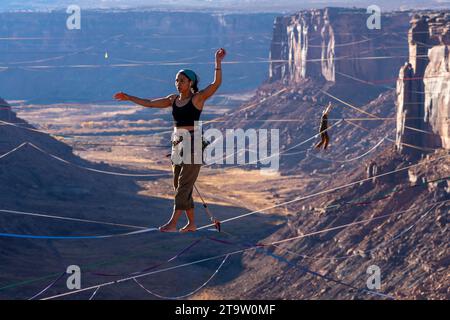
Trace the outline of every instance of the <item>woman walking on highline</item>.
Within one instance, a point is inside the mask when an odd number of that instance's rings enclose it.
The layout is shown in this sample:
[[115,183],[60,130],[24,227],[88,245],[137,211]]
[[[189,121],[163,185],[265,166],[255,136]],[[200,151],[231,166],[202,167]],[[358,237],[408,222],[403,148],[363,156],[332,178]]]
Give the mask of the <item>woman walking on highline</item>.
[[321,141],[315,145],[315,148],[319,149],[323,146],[323,150],[327,149],[329,142],[328,127],[328,115],[332,106],[330,101],[326,108],[323,112],[321,118],[321,122],[319,132],[321,139]]
[[[175,83],[178,93],[169,95],[164,98],[152,99],[143,99],[126,94],[122,92],[115,94],[114,98],[123,101],[131,101],[144,107],[157,108],[165,108],[172,107],[172,113],[174,121],[174,133],[172,137],[172,159],[173,181],[175,192],[174,208],[173,213],[169,221],[158,229],[163,232],[173,232],[177,231],[177,221],[185,210],[188,222],[189,223],[178,231],[183,232],[197,231],[194,218],[194,202],[192,197],[194,185],[198,176],[202,162],[200,161],[190,161],[178,162],[173,160],[178,156],[194,158],[194,147],[195,126],[195,122],[199,120],[205,101],[215,93],[221,84],[222,80],[222,76],[221,63],[226,54],[225,50],[222,48],[215,52],[215,74],[214,81],[203,90],[198,89],[199,78],[194,71],[187,69],[180,70],[177,74],[175,79]],[[183,149],[183,137],[186,132],[191,136],[190,153],[182,155],[188,151]],[[190,143],[186,143],[187,148]]]

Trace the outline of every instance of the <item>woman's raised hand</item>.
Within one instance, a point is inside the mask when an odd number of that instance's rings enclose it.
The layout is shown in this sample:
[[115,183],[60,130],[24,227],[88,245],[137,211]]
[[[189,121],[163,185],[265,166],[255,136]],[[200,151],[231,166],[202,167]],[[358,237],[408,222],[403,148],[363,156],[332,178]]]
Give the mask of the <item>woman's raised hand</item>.
[[221,62],[224,58],[226,54],[226,53],[225,49],[221,48],[217,50],[215,54],[216,61]]
[[129,94],[128,96],[126,93],[121,92],[114,94],[114,99],[122,101],[126,101],[130,100]]

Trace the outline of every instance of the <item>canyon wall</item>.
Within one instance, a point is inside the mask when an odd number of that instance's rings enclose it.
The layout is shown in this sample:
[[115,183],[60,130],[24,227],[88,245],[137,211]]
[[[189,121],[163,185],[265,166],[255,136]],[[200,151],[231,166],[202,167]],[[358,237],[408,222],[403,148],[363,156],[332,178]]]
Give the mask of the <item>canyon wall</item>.
[[368,29],[367,22],[371,14],[367,13],[365,9],[327,8],[323,9],[301,11],[293,16],[277,17],[274,23],[270,55],[272,61],[270,67],[270,81],[282,80],[293,82],[297,82],[306,77],[318,78],[333,82],[359,79],[363,82],[384,80],[393,78],[392,74],[397,73],[398,64],[405,60],[408,48],[403,38],[407,33],[409,17],[407,12],[391,13],[381,13],[380,29]]
[[450,130],[449,125],[450,103],[450,62],[449,57],[450,35],[450,12],[442,12],[438,13],[426,13],[416,14],[411,21],[411,26],[408,34],[409,54],[409,61],[401,67],[397,84],[397,132],[396,145],[399,151],[405,154],[416,156],[439,148],[450,149]]

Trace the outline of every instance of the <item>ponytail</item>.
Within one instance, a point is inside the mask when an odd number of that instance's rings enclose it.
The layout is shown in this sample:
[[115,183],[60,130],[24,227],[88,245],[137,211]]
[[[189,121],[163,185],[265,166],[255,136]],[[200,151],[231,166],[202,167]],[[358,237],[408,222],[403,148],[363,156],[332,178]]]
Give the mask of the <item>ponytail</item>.
[[199,91],[198,84],[199,80],[197,75],[195,81],[194,80],[191,88],[191,89],[193,93],[197,93]]

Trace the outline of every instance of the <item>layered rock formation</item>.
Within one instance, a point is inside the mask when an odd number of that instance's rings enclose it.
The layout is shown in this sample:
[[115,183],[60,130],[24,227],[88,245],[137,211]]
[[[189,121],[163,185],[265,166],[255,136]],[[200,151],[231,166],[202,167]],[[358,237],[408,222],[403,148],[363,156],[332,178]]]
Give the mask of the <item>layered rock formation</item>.
[[415,15],[411,21],[411,26],[408,37],[409,47],[409,62],[401,67],[397,84],[397,136],[396,143],[397,147],[402,153],[417,156],[437,148],[450,149],[450,130],[449,125],[450,103],[450,62],[449,57],[450,35],[450,12],[439,12],[441,13],[419,14]]
[[269,73],[271,81],[283,80],[297,82],[302,78],[311,77],[324,79],[328,81],[340,82],[354,78],[367,81],[391,78],[397,68],[399,61],[404,60],[403,56],[407,56],[407,49],[406,44],[402,44],[401,37],[407,30],[409,18],[407,13],[397,13],[381,14],[381,29],[368,29],[367,21],[370,16],[364,9],[325,8],[324,9],[302,11],[293,16],[279,17],[275,20],[270,55],[272,61]]
[[[422,154],[440,148],[450,149],[449,115],[450,95],[449,81],[450,73],[449,47],[450,41],[450,12],[416,14],[412,19],[408,34],[407,29],[409,17],[407,13],[396,13],[382,14],[380,30],[370,30],[367,26],[368,13],[362,9],[324,8],[326,9],[302,11],[293,16],[279,17],[274,21],[274,30],[270,53],[271,61],[269,76],[271,82],[295,83],[300,84],[302,79],[309,78],[333,82],[340,86],[357,83],[365,85],[364,91],[367,96],[366,103],[374,98],[373,90],[383,88],[397,80],[397,148],[403,153],[418,157]],[[398,65],[402,65],[398,79],[394,76],[397,72]]]
[[[388,120],[395,120],[397,94],[394,88],[372,99],[370,84],[377,85],[396,81],[397,70],[392,68],[392,59],[367,61],[355,59],[339,63],[326,58],[320,60],[318,65],[309,63],[318,53],[311,50],[313,23],[297,22],[306,17],[311,21],[319,21],[321,11],[301,12],[295,17],[278,18],[274,25],[274,38],[271,55],[273,60],[270,73],[272,82],[258,89],[256,96],[245,108],[245,120],[238,112],[229,121],[245,128],[260,126],[279,127],[282,139],[281,171],[289,174],[285,190],[276,189],[277,203],[289,202],[284,213],[289,222],[264,242],[283,240],[283,245],[275,246],[268,256],[248,252],[242,256],[246,271],[233,281],[210,292],[210,296],[237,299],[380,299],[375,295],[367,295],[367,271],[369,266],[378,265],[382,273],[382,288],[377,292],[388,294],[397,299],[448,299],[449,293],[446,279],[448,271],[448,252],[445,245],[446,220],[445,216],[449,209],[449,160],[447,150],[440,150],[414,162],[409,156],[398,153],[389,137],[396,129],[394,121],[372,121],[362,122],[349,120],[349,114],[359,117],[359,111],[336,108],[332,110],[332,118],[347,117],[344,121],[330,130],[331,142],[330,149],[324,152],[310,151],[313,144],[300,144],[316,132],[319,114],[316,110],[324,105],[328,98],[322,91],[331,92],[343,100],[352,102],[365,111]],[[420,115],[418,120],[423,123],[425,118],[433,126],[432,114],[445,106],[448,80],[439,80],[446,65],[437,62],[442,51],[426,37],[426,33],[414,32],[416,44],[425,40],[432,50],[416,46],[411,56],[418,57],[414,64],[402,69],[404,98],[412,102],[414,90],[419,91],[433,84],[437,89],[435,96],[431,95],[431,108],[426,108],[427,94],[423,98],[423,102],[406,104]],[[362,179],[371,179],[350,188],[296,203],[291,201],[306,194],[315,194]],[[424,88],[414,88],[417,68],[424,75],[430,72],[436,78],[425,79]],[[354,78],[366,75],[365,80],[373,79],[358,87],[347,78],[339,77],[341,73],[352,73]],[[319,235],[314,232],[368,219],[360,225],[348,227]],[[354,42],[358,33],[350,16],[342,24],[348,23],[347,30],[354,31]],[[346,54],[361,57],[358,44],[348,48]],[[397,47],[407,43],[408,33],[405,29],[403,34],[399,33]],[[302,50],[288,42],[298,36],[298,43],[305,43]],[[360,70],[372,64],[377,67],[369,75]],[[336,46],[336,19],[329,28],[335,29],[332,47],[344,49]],[[336,283],[333,278],[361,289],[354,290]],[[368,102],[357,102],[356,95],[364,95]],[[320,48],[320,56],[327,57],[326,45]],[[437,113],[435,124],[447,119]],[[268,120],[290,120],[280,124],[272,124]],[[379,148],[372,149],[380,139],[384,139]],[[306,24],[310,26],[305,35],[301,32]],[[292,244],[285,240],[291,238],[298,237]],[[416,132],[429,130],[418,126]],[[346,208],[341,205],[347,201],[352,202]],[[414,167],[407,171],[405,167],[414,163]],[[430,17],[436,26],[439,19]],[[281,94],[276,95],[282,88],[287,90]],[[395,56],[391,50],[385,56]],[[424,53],[430,61],[423,60]],[[326,42],[319,32],[320,40]],[[305,272],[306,268],[316,273]],[[319,273],[329,278],[318,277]]]
[[[220,14],[204,12],[122,11],[90,11],[83,8],[81,30],[67,30],[66,21],[69,15],[65,11],[0,13],[0,37],[17,39],[0,43],[0,95],[11,100],[26,100],[30,103],[39,104],[62,102],[78,102],[109,101],[116,90],[127,90],[138,96],[156,97],[165,96],[175,89],[173,82],[177,71],[182,68],[193,68],[199,75],[201,88],[212,81],[214,56],[215,49],[223,46],[228,52],[227,61],[239,61],[243,63],[226,65],[226,79],[220,88],[225,92],[238,92],[255,89],[267,76],[267,68],[261,66],[266,63],[272,25],[276,13],[246,14]],[[142,67],[132,67],[126,63],[142,63]],[[265,62],[249,63],[259,56]],[[84,64],[85,68],[62,67]],[[30,37],[34,40],[18,40]]]

